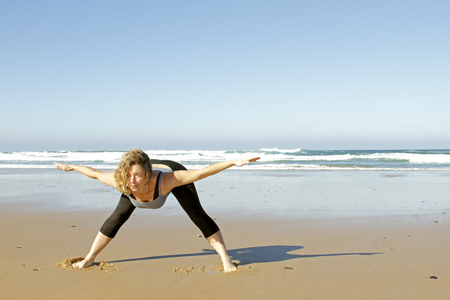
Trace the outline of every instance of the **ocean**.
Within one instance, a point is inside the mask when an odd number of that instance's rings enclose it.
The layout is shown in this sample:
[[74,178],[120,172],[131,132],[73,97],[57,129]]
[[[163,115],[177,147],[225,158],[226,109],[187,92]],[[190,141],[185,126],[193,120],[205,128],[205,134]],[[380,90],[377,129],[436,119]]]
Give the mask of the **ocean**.
[[[238,158],[260,156],[261,160],[240,168],[236,167],[196,183],[204,207],[209,211],[246,211],[268,213],[275,216],[275,212],[286,214],[316,214],[320,216],[360,216],[374,214],[435,213],[450,212],[450,171],[450,150],[321,150],[262,148],[253,150],[143,150],[152,158],[178,161],[190,169],[197,169],[216,162]],[[37,152],[0,152],[0,202],[13,206],[20,202],[21,207],[33,207],[37,200],[42,209],[112,209],[121,194],[111,188],[106,188],[96,181],[74,172],[62,173],[53,165],[53,161],[89,166],[110,172],[115,169],[124,151],[41,151]],[[168,201],[164,207],[166,213],[181,213],[178,202],[173,199]]]
[[[241,168],[234,168],[238,170],[272,170],[337,171],[341,170],[346,171],[358,170],[365,171],[450,171],[450,150],[308,150],[299,148],[295,149],[262,148],[253,150],[143,150],[152,158],[173,160],[181,163],[189,169],[197,169],[209,164],[221,161],[249,157],[260,156],[262,160]],[[41,151],[37,152],[0,152],[0,169],[45,169],[54,168],[53,161],[63,162],[70,164],[86,165],[100,169],[115,169],[124,151]]]

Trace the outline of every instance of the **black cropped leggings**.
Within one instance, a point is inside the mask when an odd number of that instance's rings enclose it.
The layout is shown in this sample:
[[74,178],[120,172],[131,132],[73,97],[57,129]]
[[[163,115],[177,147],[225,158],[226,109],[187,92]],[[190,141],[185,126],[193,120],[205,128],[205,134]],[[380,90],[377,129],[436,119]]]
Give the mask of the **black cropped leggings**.
[[[208,216],[201,206],[197,192],[193,183],[181,186],[175,188],[171,191],[190,218],[201,231],[206,239],[207,238],[220,230],[219,229],[215,222]],[[105,221],[100,230],[100,232],[110,238],[114,238],[122,225],[128,220],[135,208],[126,195],[122,194],[122,195],[116,208],[110,217]],[[181,170],[186,170],[186,168],[180,164],[169,160],[160,160],[152,159],[151,164],[162,164],[167,166],[174,171]]]

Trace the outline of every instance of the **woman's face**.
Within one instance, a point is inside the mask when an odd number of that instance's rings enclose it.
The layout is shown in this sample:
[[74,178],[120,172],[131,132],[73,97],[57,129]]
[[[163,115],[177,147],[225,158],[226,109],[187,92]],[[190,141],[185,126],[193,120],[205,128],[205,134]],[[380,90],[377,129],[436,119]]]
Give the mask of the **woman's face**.
[[146,186],[147,181],[145,169],[140,165],[138,164],[134,164],[130,166],[130,167],[127,174],[127,184],[129,189],[133,192],[138,192],[143,190]]

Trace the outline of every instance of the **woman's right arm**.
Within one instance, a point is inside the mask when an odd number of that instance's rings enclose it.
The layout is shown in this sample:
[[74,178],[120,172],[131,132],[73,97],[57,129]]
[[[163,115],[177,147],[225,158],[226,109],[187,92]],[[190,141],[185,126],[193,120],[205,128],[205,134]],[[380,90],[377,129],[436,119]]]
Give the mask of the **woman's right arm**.
[[99,180],[101,182],[112,187],[117,188],[116,182],[114,176],[114,172],[103,172],[88,166],[70,165],[62,163],[54,162],[54,163],[59,170],[68,171],[75,171],[88,177]]

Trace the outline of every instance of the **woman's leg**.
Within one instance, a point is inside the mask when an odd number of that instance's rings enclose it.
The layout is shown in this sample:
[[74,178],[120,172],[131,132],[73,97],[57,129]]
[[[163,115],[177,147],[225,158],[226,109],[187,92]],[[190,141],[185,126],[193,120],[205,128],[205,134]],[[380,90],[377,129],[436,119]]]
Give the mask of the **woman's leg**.
[[83,260],[72,265],[73,268],[85,268],[93,265],[96,257],[107,245],[112,239],[112,238],[106,236],[99,231],[95,239],[87,256]]
[[[215,222],[205,212],[202,207],[194,184],[192,182],[191,184],[183,185],[172,190],[172,194],[176,197],[181,206],[196,226],[200,229],[204,236],[213,248],[220,256],[224,267],[224,272],[235,271],[237,268],[232,262],[227,252],[223,238],[219,228]],[[152,163],[157,164],[164,164],[174,171],[179,170],[186,170],[186,168],[180,164],[172,161],[164,160],[151,160]]]
[[117,233],[121,227],[129,218],[135,209],[135,206],[131,202],[128,197],[124,194],[122,194],[118,204],[116,208],[109,218],[105,221],[100,230],[106,237],[114,238]]
[[229,272],[236,271],[237,269],[236,265],[234,265],[229,256],[226,249],[224,241],[222,235],[220,231],[217,231],[216,233],[208,237],[207,240],[219,255],[221,258],[224,270],[224,272]]
[[201,206],[194,184],[191,184],[175,188],[172,192],[182,207],[191,219],[202,232],[207,240],[221,258],[225,272],[228,272],[237,270],[236,266],[232,262],[227,252],[223,238],[219,228],[216,224],[206,213]]
[[85,268],[93,265],[94,261],[96,257],[108,244],[115,236],[122,225],[128,220],[135,208],[132,204],[130,200],[123,193],[116,208],[112,214],[104,223],[97,235],[93,243],[89,252],[85,258],[81,261],[72,265],[75,268]]

